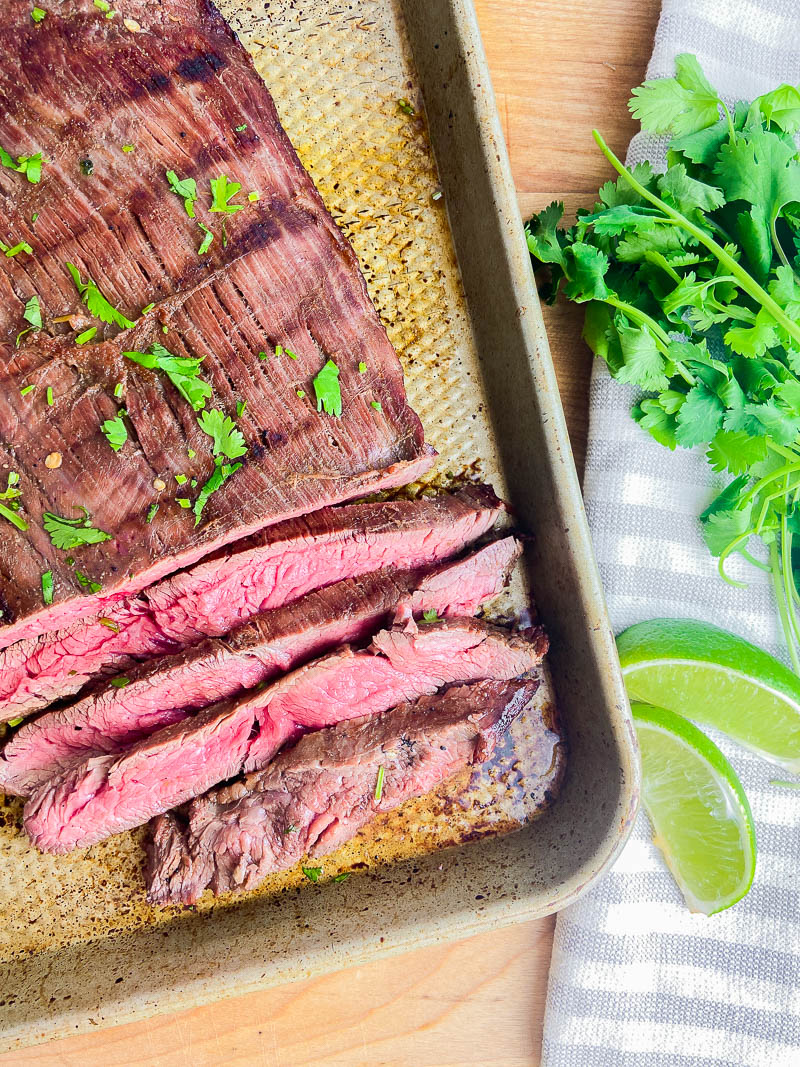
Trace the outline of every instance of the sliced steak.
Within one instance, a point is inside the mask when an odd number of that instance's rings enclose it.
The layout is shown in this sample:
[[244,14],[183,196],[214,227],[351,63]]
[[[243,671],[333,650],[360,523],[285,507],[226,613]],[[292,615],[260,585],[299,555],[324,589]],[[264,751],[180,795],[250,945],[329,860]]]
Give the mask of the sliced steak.
[[94,675],[125,670],[135,660],[176,652],[206,636],[222,636],[255,614],[291,602],[311,590],[385,567],[410,568],[451,558],[493,526],[504,507],[488,486],[471,486],[451,494],[388,502],[356,504],[323,510],[273,526],[239,543],[221,550],[189,570],[161,581],[144,593],[108,606],[102,615],[83,620],[66,629],[18,643],[0,653],[0,722],[25,714],[79,691]]
[[431,610],[444,617],[469,616],[503,589],[522,548],[512,536],[490,543],[465,559],[428,571],[383,571],[341,582],[308,594],[292,604],[258,615],[223,639],[208,639],[184,652],[134,668],[125,687],[109,687],[67,708],[50,712],[20,727],[0,753],[0,790],[25,796],[54,776],[95,754],[117,753],[155,730],[186,718],[191,712],[265,682],[342,643],[364,640],[398,613],[406,618]]
[[529,705],[540,683],[534,679],[484,682],[448,688],[444,693],[424,697],[377,716],[342,723],[304,736],[294,747],[278,756],[269,766],[193,802],[187,831],[173,814],[159,817],[147,847],[148,900],[152,903],[195,903],[207,887],[216,894],[254,889],[268,874],[294,866],[303,856],[322,857],[347,841],[378,814],[390,811],[409,799],[425,794],[463,768],[486,760],[511,722]]
[[[0,38],[4,60],[0,78],[0,145],[15,157],[43,154],[40,183],[6,166],[0,170],[4,242],[28,242],[34,252],[5,259],[0,285],[0,469],[17,472],[26,532],[0,520],[0,641],[2,645],[67,626],[118,595],[135,593],[220,546],[282,519],[414,479],[432,465],[420,422],[407,403],[400,364],[371,303],[355,255],[331,218],[281,127],[272,99],[243,47],[209,0],[126,0],[124,16],[107,19],[91,0],[64,0],[47,11],[46,27],[36,25],[23,5],[4,2]],[[239,401],[247,405],[238,421],[248,449],[241,468],[210,497],[199,522],[175,497],[194,497],[215,469],[211,438],[201,430],[191,405],[163,372],[131,360],[124,352],[147,352],[156,341],[178,358],[203,359],[200,374],[213,389],[206,406],[234,415]],[[75,569],[42,528],[45,511],[74,517],[73,505],[82,505],[111,540],[77,549]],[[134,324],[124,330],[89,316],[67,268],[69,262]],[[329,359],[337,365],[343,405],[340,417],[317,410],[313,380]],[[118,414],[115,387],[121,383],[129,440],[115,453],[101,426]],[[164,176],[169,171],[197,183],[195,219]],[[15,344],[30,297],[38,296],[44,326]],[[230,180],[224,206],[212,205],[210,181]],[[55,601],[43,603],[41,575],[52,572]],[[197,479],[199,489],[176,493],[175,474]],[[74,329],[97,326],[95,339],[78,347]],[[201,256],[199,220],[213,232],[213,243]],[[88,594],[78,570],[103,591]],[[61,466],[45,468],[48,453],[59,453]],[[160,508],[150,524],[145,519],[154,503]]]
[[250,697],[205,709],[193,718],[162,729],[121,754],[93,757],[39,788],[24,807],[24,825],[32,841],[43,851],[61,853],[94,843],[110,835],[135,826],[198,795],[234,774],[264,766],[285,743],[305,732],[362,715],[379,713],[458,681],[515,678],[535,668],[547,649],[547,639],[540,629],[514,635],[482,621],[458,619],[380,632],[365,651],[346,646],[285,676]]

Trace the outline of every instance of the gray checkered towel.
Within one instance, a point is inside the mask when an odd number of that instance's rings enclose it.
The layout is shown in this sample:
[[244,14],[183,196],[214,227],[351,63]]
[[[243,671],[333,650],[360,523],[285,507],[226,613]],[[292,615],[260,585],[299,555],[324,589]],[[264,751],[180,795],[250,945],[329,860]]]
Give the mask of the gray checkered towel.
[[[690,914],[651,841],[647,818],[641,813],[630,842],[609,875],[557,920],[544,1031],[542,1067],[800,1067],[800,792],[769,786],[776,769],[714,735],[744,781],[756,821],[759,854],[755,881],[749,896],[730,910],[709,918]],[[721,579],[700,535],[697,516],[721,487],[700,450],[668,452],[629,418],[632,391],[614,382],[598,364],[591,387],[591,421],[585,477],[586,505],[612,623],[617,632],[633,623],[658,616],[695,617],[729,628],[778,655],[783,655],[767,578],[740,560],[729,573],[750,583],[747,591],[729,587]],[[712,83],[730,100],[753,98],[783,82],[800,83],[800,0],[665,0],[647,77],[673,75],[676,54],[694,52]],[[629,164],[646,158],[663,167],[663,144],[641,135],[630,145]]]

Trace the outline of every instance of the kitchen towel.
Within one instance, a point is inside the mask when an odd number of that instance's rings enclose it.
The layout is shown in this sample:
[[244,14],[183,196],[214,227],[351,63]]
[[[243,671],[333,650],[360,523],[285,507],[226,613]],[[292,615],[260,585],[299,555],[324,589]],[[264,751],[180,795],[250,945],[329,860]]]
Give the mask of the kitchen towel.
[[[650,823],[641,811],[631,838],[611,872],[584,897],[557,917],[544,1027],[542,1067],[800,1067],[800,791],[769,785],[777,769],[712,733],[743,779],[756,822],[759,861],[751,893],[732,909],[711,917],[690,914],[651,840]],[[584,486],[586,507],[614,631],[659,615],[703,619],[735,632],[784,657],[767,577],[738,559],[729,572],[749,584],[746,591],[723,583],[701,538],[697,516],[724,484],[711,471],[701,451],[668,450],[657,444],[628,416],[634,392],[611,379],[598,362],[590,389],[591,414]],[[784,82],[800,84],[800,0],[664,0],[648,77],[673,76],[676,54],[695,53],[709,79],[727,100],[750,99]],[[639,134],[630,147],[628,163],[649,159],[657,168],[664,169],[664,141]]]

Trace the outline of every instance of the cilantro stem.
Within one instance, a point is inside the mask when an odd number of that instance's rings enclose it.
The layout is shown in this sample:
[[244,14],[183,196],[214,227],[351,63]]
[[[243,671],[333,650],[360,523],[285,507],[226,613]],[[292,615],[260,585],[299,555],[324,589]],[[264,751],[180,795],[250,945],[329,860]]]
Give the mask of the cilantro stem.
[[676,370],[687,383],[692,386],[697,383],[694,377],[679,360],[675,360],[670,348],[671,341],[669,336],[655,320],[645,312],[634,305],[629,304],[614,297],[607,297],[603,301],[628,315],[632,320],[649,329],[658,348],[674,365]]
[[792,267],[786,255],[778,237],[776,226],[777,216],[772,218],[770,226],[772,242],[774,248],[783,265],[791,271],[796,277],[796,273]]
[[11,509],[0,503],[0,516],[4,517],[22,532],[28,531],[28,524],[24,519]]
[[782,582],[781,568],[777,540],[773,540],[769,547],[773,587],[783,630],[789,653],[795,673],[800,674],[800,662],[794,637],[789,621],[785,599],[785,589]]
[[738,281],[744,291],[763,306],[793,339],[800,345],[800,326],[793,322],[771,295],[720,245],[703,230],[651,192],[636,179],[608,147],[598,130],[593,130],[593,137],[607,159],[614,168],[639,195],[658,208],[677,225],[681,226],[718,259]]
[[728,558],[738,547],[742,543],[746,543],[753,534],[752,528],[748,528],[745,532],[739,535],[726,545],[719,557],[718,564],[718,571],[723,580],[728,584],[735,587],[743,589],[748,587],[746,582],[742,582],[732,578],[728,575],[725,569],[725,564]]
[[791,566],[792,534],[788,524],[788,519],[785,513],[781,516],[781,543],[780,552],[782,567],[785,600],[787,607],[787,615],[790,621],[795,641],[800,641],[800,624],[797,617],[793,595],[794,585]]
[[749,563],[756,568],[769,573],[771,568],[766,564],[757,559],[745,548],[739,548],[739,554]]
[[762,492],[766,486],[786,475],[789,475],[800,470],[800,456],[794,454],[794,461],[781,467],[760,479],[739,501],[738,508],[743,508]]
[[737,139],[733,119],[727,106],[722,99],[718,98],[718,102],[723,112],[728,125],[730,139],[731,143],[735,144]]

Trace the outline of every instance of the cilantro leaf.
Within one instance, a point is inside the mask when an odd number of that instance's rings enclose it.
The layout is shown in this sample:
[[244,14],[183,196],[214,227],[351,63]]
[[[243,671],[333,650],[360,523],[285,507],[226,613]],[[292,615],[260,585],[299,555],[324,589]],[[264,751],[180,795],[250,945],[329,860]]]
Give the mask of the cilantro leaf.
[[670,167],[658,180],[658,187],[665,202],[671,204],[688,217],[697,216],[705,212],[711,212],[721,207],[725,201],[725,196],[719,188],[697,180],[689,176],[683,163],[679,163]]
[[206,411],[198,418],[198,424],[203,431],[213,439],[212,451],[215,456],[224,456],[231,459],[237,458],[245,454],[247,450],[243,435],[230,417],[226,417],[223,412],[217,409]]
[[590,244],[574,244],[570,246],[571,260],[568,275],[569,279],[564,291],[568,298],[577,302],[582,302],[594,299],[604,299],[611,294],[604,279],[609,267],[609,259],[602,251]]
[[200,376],[200,367],[204,359],[176,356],[159,343],[154,343],[148,353],[133,351],[122,352],[124,356],[141,365],[151,369],[157,369],[165,373],[180,394],[191,404],[195,411],[203,409],[206,401],[212,394],[212,386]]
[[653,133],[689,134],[715,124],[718,120],[721,101],[717,93],[707,81],[695,56],[688,54],[680,54],[675,59],[676,77],[647,81],[640,87],[633,90],[629,108],[634,117],[640,121],[643,128]]
[[135,324],[114,307],[101,292],[96,284],[90,277],[86,282],[82,281],[80,273],[72,263],[66,263],[67,267],[80,294],[84,303],[91,314],[106,323],[118,325],[123,328],[132,328]]
[[204,236],[198,249],[198,254],[203,255],[207,252],[214,238],[213,232],[201,222],[197,222],[199,227],[204,233]]
[[31,17],[34,23],[41,23],[48,13],[44,9],[37,7],[33,7],[31,11]]
[[66,551],[84,545],[101,543],[112,539],[111,535],[106,532],[92,526],[88,513],[84,508],[84,518],[70,519],[48,512],[43,513],[43,524],[45,531],[49,534],[53,546],[61,550]]
[[54,582],[52,570],[47,570],[41,574],[41,583],[43,603],[50,606],[54,600]]
[[715,437],[723,419],[724,407],[721,400],[703,384],[697,384],[689,391],[677,414],[676,439],[681,446],[688,447],[709,442]]
[[241,183],[231,182],[224,174],[219,177],[210,180],[212,195],[212,205],[209,210],[213,213],[218,212],[231,214],[244,209],[245,205],[229,203],[241,188]]
[[774,125],[788,134],[796,134],[800,128],[800,89],[792,85],[782,84],[775,89],[757,98],[753,103],[759,110],[769,125]]
[[42,152],[31,155],[23,155],[18,157],[15,165],[6,163],[5,158],[1,161],[7,166],[12,165],[17,172],[25,174],[28,181],[33,184],[37,184],[41,181],[42,161]]
[[800,163],[795,157],[795,148],[779,135],[760,128],[741,133],[735,142],[722,144],[713,172],[728,201],[743,201],[750,206],[750,212],[738,215],[738,221],[742,244],[758,276],[763,279],[768,275],[772,257],[772,227],[783,207],[788,203],[800,201]]
[[619,319],[616,324],[622,352],[623,362],[615,374],[617,380],[628,383],[638,385],[647,390],[660,390],[666,388],[669,380],[665,372],[665,358],[659,350],[651,332],[644,327],[635,326]]
[[32,329],[42,329],[42,320],[40,304],[38,295],[32,295],[26,302],[23,314],[24,320],[31,324]]
[[706,454],[712,469],[717,472],[728,471],[735,475],[746,473],[750,468],[763,461],[768,453],[764,437],[752,437],[742,431],[730,431],[722,430],[717,433],[710,445]]
[[210,477],[201,488],[193,508],[193,512],[195,516],[195,527],[199,524],[203,510],[210,496],[215,492],[237,471],[241,468],[242,463],[225,464],[218,460]]
[[529,251],[537,257],[541,262],[558,264],[566,270],[563,248],[563,241],[557,228],[564,211],[563,202],[553,202],[526,225],[526,238]]
[[19,481],[19,474],[14,471],[10,471],[7,478],[7,488],[0,495],[0,500],[8,503],[0,503],[0,515],[22,532],[28,531],[28,524],[19,514],[21,490],[17,488]]
[[126,426],[122,418],[118,416],[113,419],[109,419],[103,422],[102,429],[112,449],[117,453],[123,446],[128,438],[128,434]]
[[312,381],[315,392],[318,412],[323,411],[329,415],[340,417],[343,409],[341,391],[339,381],[339,368],[333,360],[329,359]]
[[169,169],[166,173],[166,178],[173,192],[184,199],[184,205],[186,213],[189,218],[195,218],[194,202],[198,199],[196,180],[193,178],[179,179],[175,171]]

